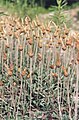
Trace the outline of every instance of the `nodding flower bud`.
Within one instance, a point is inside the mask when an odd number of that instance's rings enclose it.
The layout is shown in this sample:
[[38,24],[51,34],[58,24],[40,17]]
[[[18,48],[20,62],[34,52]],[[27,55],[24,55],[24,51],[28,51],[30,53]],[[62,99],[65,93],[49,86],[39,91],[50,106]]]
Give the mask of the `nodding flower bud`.
[[68,77],[68,73],[65,67],[63,66],[62,65],[62,69],[64,73],[65,78],[66,77]]
[[43,36],[44,35],[45,35],[46,32],[45,29],[42,29]]
[[40,40],[38,44],[39,48],[42,48],[42,40]]
[[66,46],[64,44],[62,47],[63,52],[64,51],[66,50]]
[[59,60],[56,61],[56,66],[59,67],[61,66],[61,61]]
[[5,47],[8,48],[9,48],[9,44],[5,44]]
[[64,76],[67,77],[68,77],[68,73],[66,69],[64,71]]
[[21,45],[19,45],[19,50],[22,51],[23,50],[23,46]]
[[33,41],[31,37],[28,41],[28,42],[31,46],[33,43]]
[[28,52],[29,57],[31,57],[32,58],[34,54],[33,53],[31,50],[30,52]]
[[29,23],[27,16],[25,19],[25,25],[28,25],[28,21]]
[[42,54],[40,53],[38,53],[38,60],[41,61],[42,59]]
[[28,80],[30,78],[30,74],[28,74],[27,77]]
[[56,31],[54,34],[54,37],[57,37],[58,35],[58,33]]
[[48,32],[51,32],[50,28],[49,27],[45,30]]
[[59,45],[58,44],[54,45],[57,47],[55,48],[59,48]]
[[62,44],[62,42],[60,38],[58,41],[58,44]]
[[60,67],[61,66],[61,62],[60,57],[58,52],[57,54],[57,58],[56,63],[56,67]]
[[12,36],[12,31],[9,31],[8,34],[10,36]]
[[16,82],[13,82],[13,86],[15,87],[16,86]]
[[10,64],[10,69],[12,72],[14,68],[13,64]]
[[72,42],[70,39],[66,41],[66,45],[71,46]]
[[3,60],[6,61],[7,59],[7,54],[5,52],[3,55]]
[[54,65],[50,65],[50,68],[53,69],[56,67]]
[[37,21],[37,26],[39,27],[41,25],[39,21]]
[[65,31],[65,35],[68,35],[69,31],[67,28]]
[[0,86],[3,86],[4,85],[3,81],[0,81]]
[[52,76],[58,78],[58,74],[56,73],[52,73]]
[[23,76],[25,76],[26,73],[26,69],[24,69],[21,74]]
[[9,68],[8,71],[8,76],[12,76],[12,72]]
[[62,38],[65,39],[66,37],[66,35],[62,35]]

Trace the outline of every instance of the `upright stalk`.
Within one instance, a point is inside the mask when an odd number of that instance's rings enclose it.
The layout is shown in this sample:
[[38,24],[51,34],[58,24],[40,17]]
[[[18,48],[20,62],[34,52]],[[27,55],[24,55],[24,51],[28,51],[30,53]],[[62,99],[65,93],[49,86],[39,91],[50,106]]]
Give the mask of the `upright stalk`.
[[58,87],[57,85],[58,93],[58,104],[59,110],[60,120],[62,120],[62,118],[61,107],[60,94],[60,87],[59,86],[60,82],[60,78],[59,74],[60,74],[58,69]]
[[31,117],[32,108],[31,110],[32,104],[32,58],[30,58],[30,113],[29,114],[30,120],[32,120],[32,115]]
[[79,65],[78,62],[76,67],[77,71],[76,76],[77,76],[76,83],[76,88],[75,86],[76,90],[76,92],[75,99],[76,97],[75,102],[75,115],[74,120],[75,120],[79,119],[77,118],[78,114],[78,89],[79,83],[78,85],[79,81]]
[[67,99],[69,110],[69,119],[72,120],[71,114],[71,110],[70,101],[69,92],[70,94],[69,85],[69,81],[68,79],[67,90]]

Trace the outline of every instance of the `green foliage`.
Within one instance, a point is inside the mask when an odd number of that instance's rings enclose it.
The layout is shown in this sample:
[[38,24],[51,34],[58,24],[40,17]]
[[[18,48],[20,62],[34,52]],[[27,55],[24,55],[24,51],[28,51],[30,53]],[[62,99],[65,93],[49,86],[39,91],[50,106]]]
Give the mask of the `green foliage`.
[[50,11],[53,13],[52,18],[52,20],[57,24],[55,25],[62,26],[63,26],[63,23],[67,23],[66,24],[68,28],[70,26],[72,22],[70,18],[66,13],[65,15],[65,11],[64,13],[67,3],[66,0],[57,0],[57,6],[52,6],[49,8],[49,12]]
[[57,5],[59,5],[55,7],[55,9],[54,13],[53,20],[57,25],[61,26],[62,24],[67,22],[67,18],[66,20],[67,16],[64,14],[63,9],[66,5],[67,4],[66,0],[57,0]]

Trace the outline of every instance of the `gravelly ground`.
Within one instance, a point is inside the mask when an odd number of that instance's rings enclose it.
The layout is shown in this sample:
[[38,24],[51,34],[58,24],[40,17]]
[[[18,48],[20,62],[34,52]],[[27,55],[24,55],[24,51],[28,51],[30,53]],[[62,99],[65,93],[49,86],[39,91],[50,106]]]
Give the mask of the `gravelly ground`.
[[75,8],[77,9],[73,9],[69,11],[69,13],[73,21],[72,28],[77,29],[75,30],[79,30],[79,8]]

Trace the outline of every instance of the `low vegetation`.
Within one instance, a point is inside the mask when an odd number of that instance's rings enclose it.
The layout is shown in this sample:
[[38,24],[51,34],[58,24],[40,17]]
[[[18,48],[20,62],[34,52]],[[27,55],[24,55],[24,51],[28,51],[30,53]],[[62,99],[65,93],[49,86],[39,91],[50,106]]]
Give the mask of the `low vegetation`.
[[[3,120],[78,120],[79,118],[79,33],[78,31],[74,31],[71,29],[67,27],[64,15],[62,12],[62,8],[65,3],[61,5],[62,1],[63,0],[57,0],[58,7],[55,9],[58,9],[57,14],[55,15],[53,20],[46,22],[42,23],[36,15],[35,19],[31,19],[30,17],[26,16],[23,18],[17,16],[7,15],[5,16],[1,15],[0,18],[0,109],[0,119]],[[32,11],[30,14],[32,15]],[[27,10],[26,6],[25,9]]]
[[25,119],[35,120],[40,119],[47,120],[51,119],[51,120],[55,119],[59,120],[59,119],[63,120],[67,119],[74,120],[78,120],[79,116],[78,115],[78,91],[79,71],[79,33],[75,32],[71,32],[66,26],[64,23],[62,28],[56,26],[56,24],[52,21],[45,25],[40,22],[38,18],[34,19],[36,20],[31,21],[29,17],[26,17],[24,21],[23,21],[18,18],[14,18],[11,16],[7,17],[1,17],[0,20],[0,90],[1,114],[1,118],[8,120],[21,119]]

